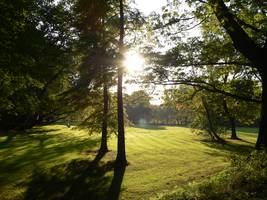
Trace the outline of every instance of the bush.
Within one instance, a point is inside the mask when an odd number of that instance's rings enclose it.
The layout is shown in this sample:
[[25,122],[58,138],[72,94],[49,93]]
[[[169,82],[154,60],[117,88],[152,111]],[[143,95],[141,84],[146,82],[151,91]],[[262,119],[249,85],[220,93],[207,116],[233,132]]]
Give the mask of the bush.
[[159,199],[164,200],[205,200],[209,199],[224,200],[243,200],[247,199],[252,200],[267,199],[267,153],[263,151],[256,151],[247,156],[231,156],[232,163],[231,167],[227,170],[220,173],[210,178],[199,183],[194,182],[169,194],[164,195]]

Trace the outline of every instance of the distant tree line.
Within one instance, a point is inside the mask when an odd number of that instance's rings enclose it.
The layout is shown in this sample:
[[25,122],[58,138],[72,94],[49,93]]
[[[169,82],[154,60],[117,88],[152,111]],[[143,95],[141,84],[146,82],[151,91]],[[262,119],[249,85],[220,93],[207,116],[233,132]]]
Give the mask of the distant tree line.
[[191,110],[179,109],[174,108],[176,107],[170,106],[165,102],[161,105],[154,105],[149,102],[153,98],[143,90],[133,92],[131,95],[125,95],[125,106],[128,119],[132,124],[137,126],[148,125],[179,125],[186,126],[190,125],[191,120],[190,111]]
[[196,131],[203,131],[209,134],[212,139],[221,139],[219,135],[224,134],[229,130],[231,131],[231,139],[238,139],[236,131],[236,127],[241,126],[252,126],[257,127],[259,122],[260,115],[259,114],[259,108],[258,104],[244,101],[237,100],[230,98],[226,98],[222,95],[218,94],[216,95],[208,93],[204,91],[196,91],[193,87],[187,86],[179,86],[181,87],[170,89],[165,89],[163,97],[162,96],[163,101],[161,105],[152,105],[149,101],[153,98],[143,90],[136,91],[129,95],[125,95],[125,106],[128,119],[132,124],[137,126],[156,125],[162,125],[185,126],[193,128]]

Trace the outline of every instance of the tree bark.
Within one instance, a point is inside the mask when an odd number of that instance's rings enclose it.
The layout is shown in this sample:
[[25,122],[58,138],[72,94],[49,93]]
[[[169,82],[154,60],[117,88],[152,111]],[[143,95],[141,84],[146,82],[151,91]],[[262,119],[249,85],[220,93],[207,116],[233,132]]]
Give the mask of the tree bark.
[[229,110],[228,107],[226,99],[224,97],[223,101],[223,105],[224,111],[226,115],[229,120],[229,122],[231,129],[231,139],[238,140],[239,138],[237,137],[236,130],[236,125],[234,117],[231,115]]
[[256,144],[256,148],[267,148],[267,107],[266,103],[267,99],[267,76],[266,69],[267,45],[267,39],[263,48],[259,47],[237,22],[235,17],[230,11],[225,4],[223,0],[208,0],[208,2],[211,6],[218,20],[232,39],[234,47],[246,57],[260,73],[262,80],[262,94],[261,113],[261,117],[258,138]]
[[261,60],[261,49],[249,36],[246,32],[239,24],[237,21],[235,16],[233,15],[225,4],[223,0],[210,0],[208,1],[212,8],[215,15],[222,26],[224,28],[231,38],[233,42],[234,47],[238,50],[255,65],[251,65],[256,68],[257,68],[257,66],[261,65],[260,58]]
[[118,122],[118,136],[117,151],[116,164],[119,166],[123,166],[127,165],[126,155],[125,146],[125,137],[124,122],[123,101],[122,87],[123,77],[123,62],[122,62],[124,50],[124,10],[123,0],[120,0],[120,35],[119,44],[120,62],[118,68],[118,79],[117,98],[117,102]]
[[216,132],[213,127],[212,118],[210,114],[209,107],[208,109],[208,104],[205,98],[204,97],[200,98],[202,99],[202,103],[205,110],[208,121],[209,129],[208,127],[208,132],[213,140],[215,139],[215,140],[220,142],[224,142],[224,140],[220,137],[219,136]]
[[260,123],[258,136],[256,144],[256,148],[259,149],[263,147],[263,148],[267,148],[267,107],[266,103],[267,99],[267,74],[263,73],[261,73],[262,81],[262,97],[261,114],[261,118]]
[[106,83],[104,83],[103,88],[103,113],[102,130],[101,145],[99,151],[101,153],[106,154],[104,153],[108,152],[107,139],[108,130],[107,132],[108,121],[108,110],[109,102],[108,87]]

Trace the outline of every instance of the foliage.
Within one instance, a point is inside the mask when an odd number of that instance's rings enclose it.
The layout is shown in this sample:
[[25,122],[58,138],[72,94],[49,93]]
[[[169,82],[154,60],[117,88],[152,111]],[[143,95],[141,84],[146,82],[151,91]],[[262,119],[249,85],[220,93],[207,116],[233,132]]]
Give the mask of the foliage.
[[[152,55],[151,74],[147,77],[147,81],[151,83],[170,85],[189,85],[203,93],[206,99],[210,112],[210,121],[220,129],[219,122],[226,117],[219,105],[221,101],[217,100],[221,98],[225,100],[229,108],[230,112],[225,112],[232,121],[237,120],[242,123],[247,124],[253,124],[260,119],[260,108],[259,104],[264,103],[262,92],[263,83],[264,75],[263,70],[266,56],[260,56],[266,53],[264,49],[266,46],[266,23],[261,20],[266,18],[266,5],[261,3],[256,3],[252,1],[238,1],[238,3],[231,1],[216,0],[204,1],[189,1],[185,2],[177,0],[169,1],[167,5],[163,10],[163,14],[152,21],[151,23],[154,28],[155,32],[161,31],[164,36],[164,41],[169,41],[171,48],[165,53],[156,53]],[[200,114],[195,127],[204,128],[208,123]],[[265,115],[266,111],[262,111],[261,118],[261,129],[260,133],[264,134]],[[195,33],[190,32],[193,29],[199,32],[199,36],[195,37]],[[243,46],[249,42],[251,46]],[[188,32],[188,37],[182,38]],[[255,48],[260,50],[258,51],[251,50]],[[162,36],[158,34],[158,40]],[[262,109],[266,108],[262,105]]]
[[134,92],[130,95],[126,95],[125,98],[125,106],[128,117],[131,122],[136,125],[145,124],[149,122],[151,117],[151,113],[150,102],[151,98],[145,91],[141,90],[140,91],[136,91]]
[[[213,132],[219,135],[226,134],[228,129],[230,128],[229,123],[229,115],[235,120],[237,124],[242,126],[247,125],[255,125],[259,116],[259,108],[258,104],[253,103],[234,99],[235,98],[227,97],[218,93],[210,93],[201,88],[194,87],[185,85],[181,85],[171,89],[165,90],[164,97],[164,103],[167,107],[176,109],[176,116],[177,120],[179,117],[185,120],[191,125],[193,132],[207,134],[213,138]],[[231,89],[233,90],[236,88],[231,85]],[[224,103],[228,105],[226,109]],[[242,80],[237,81],[242,83]],[[233,79],[232,82],[236,82]],[[248,112],[249,109],[252,112]]]
[[1,129],[20,128],[28,128],[40,122],[49,122],[54,120],[63,116],[67,109],[58,102],[62,100],[60,95],[70,87],[71,83],[71,74],[76,70],[72,67],[73,61],[70,47],[73,41],[74,30],[70,29],[70,24],[72,20],[71,14],[66,10],[64,1],[58,4],[51,3],[51,1],[30,1],[19,0],[15,1],[2,1],[0,5],[1,13],[0,45],[1,49],[0,58],[1,85],[0,90],[1,97],[0,116]]
[[133,123],[134,125],[144,127],[150,125],[188,125],[190,116],[187,112],[189,110],[183,110],[179,107],[174,106],[176,101],[174,99],[170,100],[166,99],[172,96],[166,94],[171,91],[165,91],[164,102],[162,105],[152,105],[149,101],[153,98],[143,90],[133,92],[131,95],[125,95],[125,105],[126,111],[129,121]]
[[224,125],[226,124],[223,117],[224,112],[222,108],[222,96],[218,95],[211,95],[208,93],[203,92],[199,94],[198,94],[193,101],[193,108],[196,114],[191,125],[192,129],[193,127],[194,132],[199,132],[197,133],[204,131],[207,135],[207,133],[212,137],[210,138],[215,139],[213,134],[219,134],[217,135],[225,134],[227,129],[228,128]]
[[[101,91],[97,91],[93,94],[91,91],[88,101],[87,100],[86,105],[82,110],[81,107],[75,112],[69,115],[66,119],[66,121],[73,125],[76,125],[78,129],[83,129],[87,130],[90,134],[97,133],[101,132],[103,119],[103,95],[100,95],[104,92],[99,89]],[[109,96],[109,110],[107,118],[108,127],[109,131],[108,130],[109,135],[113,133],[117,133],[117,113],[116,98],[114,94],[110,93]],[[94,98],[90,97],[94,95]],[[127,117],[126,120],[126,125],[127,123]]]
[[187,126],[191,124],[194,117],[194,113],[192,107],[192,100],[193,96],[191,95],[192,91],[192,88],[187,86],[182,85],[176,88],[168,89],[164,90],[164,97],[163,95],[164,106],[170,109],[173,109],[175,113],[173,117],[177,121],[179,125],[185,125]]
[[182,188],[175,192],[166,195],[159,199],[165,200],[170,199],[183,199],[190,200],[192,199],[197,200],[216,199],[220,200],[227,199],[231,200],[232,199],[238,200],[239,199],[265,199],[267,190],[266,184],[267,182],[267,153],[263,151],[259,152],[255,151],[248,156],[241,156],[233,155],[231,160],[232,164],[230,168],[204,181],[198,183],[194,182],[183,188]]

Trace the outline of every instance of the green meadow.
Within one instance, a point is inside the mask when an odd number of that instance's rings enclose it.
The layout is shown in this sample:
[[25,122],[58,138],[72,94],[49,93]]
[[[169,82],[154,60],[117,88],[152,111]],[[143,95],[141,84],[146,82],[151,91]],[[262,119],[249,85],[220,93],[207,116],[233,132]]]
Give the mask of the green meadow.
[[[100,140],[100,134],[89,135],[86,131],[79,130],[61,125],[49,125],[51,126],[36,127],[25,132],[11,132],[7,133],[1,132],[0,137],[0,200],[28,199],[105,199],[114,181],[113,172],[113,162],[116,156],[116,136],[112,136],[109,141],[109,151],[99,162],[93,162],[96,156]],[[229,159],[232,154],[243,154],[252,150],[257,136],[256,129],[248,128],[239,128],[238,135],[243,140],[237,141],[230,140],[225,136],[227,144],[210,143],[204,136],[193,134],[189,128],[179,127],[164,127],[126,128],[126,151],[129,164],[126,168],[121,184],[120,199],[148,199],[155,198],[163,193],[170,191],[194,181],[200,181],[225,169],[229,166]]]

